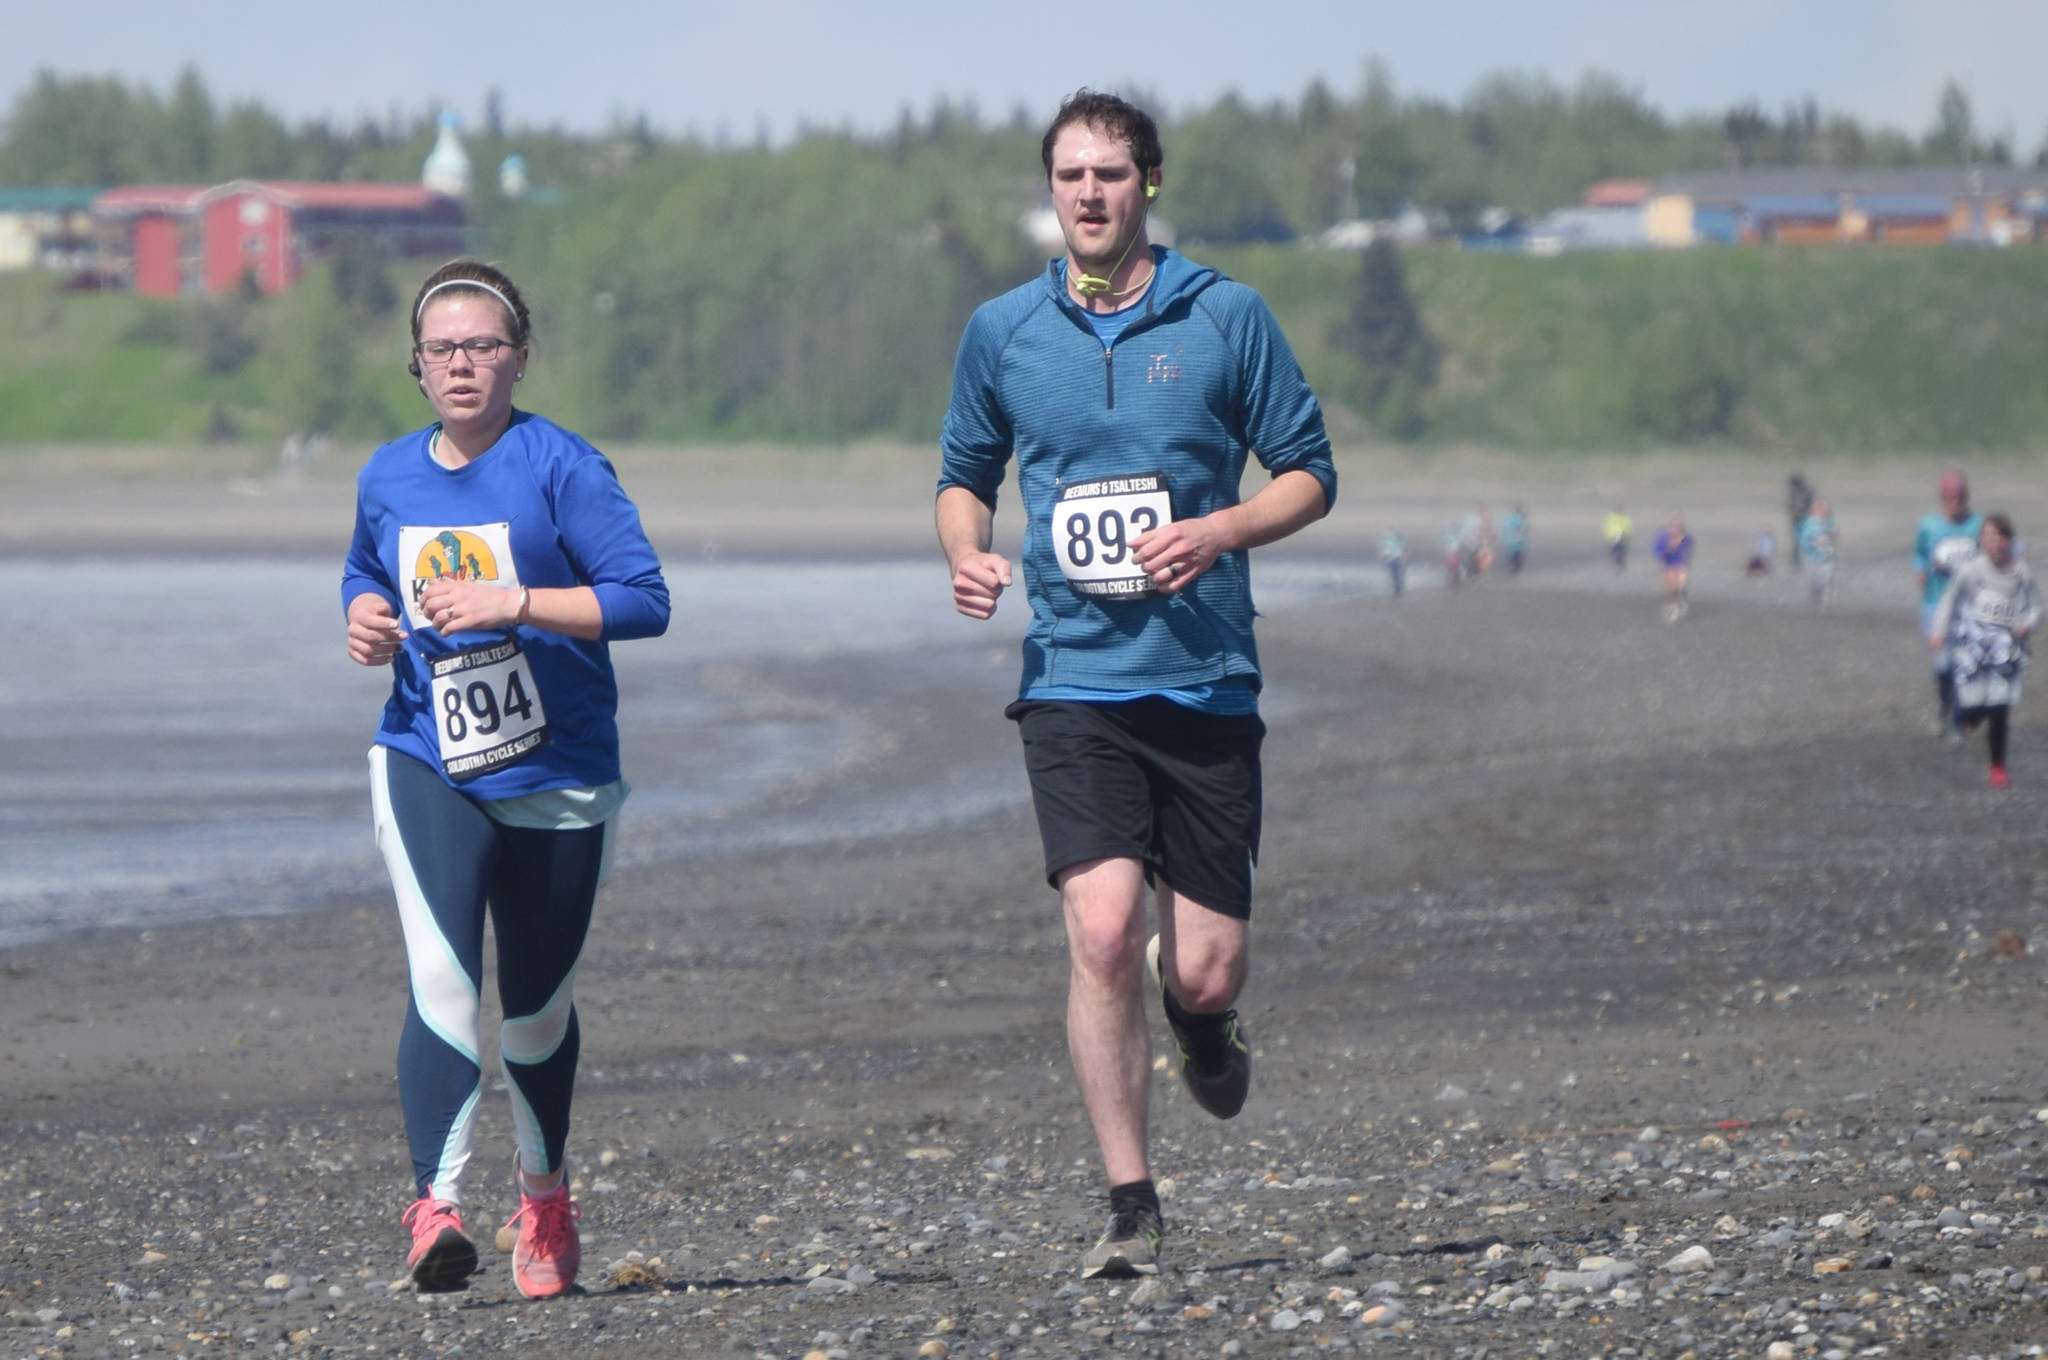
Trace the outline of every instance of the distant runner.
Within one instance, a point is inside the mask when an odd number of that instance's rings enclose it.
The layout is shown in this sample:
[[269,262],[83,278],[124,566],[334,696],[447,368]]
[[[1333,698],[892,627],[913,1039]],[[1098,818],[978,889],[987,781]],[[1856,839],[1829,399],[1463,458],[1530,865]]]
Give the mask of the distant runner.
[[1662,569],[1666,601],[1663,611],[1664,621],[1672,624],[1684,617],[1689,608],[1689,569],[1695,547],[1695,540],[1686,528],[1682,516],[1674,513],[1654,540],[1652,550]]
[[1838,533],[1830,505],[1825,498],[1816,497],[1812,503],[1809,513],[1801,522],[1797,537],[1800,554],[1806,565],[1811,599],[1815,606],[1824,606],[1832,602],[1835,565],[1838,546]]
[[[1163,1222],[1147,1150],[1149,1048],[1144,989],[1148,964],[1177,1045],[1180,1075],[1199,1106],[1221,1119],[1236,1115],[1248,1096],[1251,1053],[1233,1006],[1242,985],[1261,817],[1259,686],[1247,551],[1298,531],[1329,511],[1337,480],[1321,412],[1277,323],[1258,293],[1147,239],[1147,210],[1160,189],[1162,153],[1153,119],[1121,98],[1083,90],[1065,102],[1042,140],[1043,165],[1067,249],[1039,278],[980,307],[962,338],[944,430],[936,519],[959,613],[986,620],[1013,579],[1012,562],[991,550],[996,491],[1013,454],[1027,523],[1021,556],[1030,609],[1020,698],[1006,712],[1019,724],[1050,883],[1060,892],[1071,953],[1066,1025],[1072,1062],[1110,1184],[1110,1223],[1080,1264],[1084,1277],[1156,1274]],[[1236,489],[1250,454],[1273,478],[1242,504]],[[1146,888],[1156,896],[1157,932],[1147,943]]]
[[1529,522],[1523,506],[1517,502],[1503,521],[1500,530],[1501,547],[1506,560],[1508,574],[1512,576],[1520,574],[1525,564],[1528,544]]
[[2010,708],[2019,698],[2030,637],[2042,614],[2041,596],[2030,568],[2015,556],[2013,523],[2002,513],[1984,517],[1980,535],[1980,554],[1958,566],[1934,613],[1928,639],[1930,646],[1946,655],[1959,721],[1966,730],[1981,724],[1987,726],[1990,788],[2008,789],[2007,752]]
[[[1769,524],[1764,524],[1759,530],[1753,542],[1752,552],[1745,564],[1745,574],[1752,577],[1768,575],[1771,570],[1777,548],[1777,539],[1774,530]],[[1795,529],[1795,564],[1797,559]]]
[[1798,536],[1801,525],[1811,512],[1816,496],[1814,488],[1802,474],[1794,473],[1787,479],[1786,508],[1791,537],[1790,566],[1796,568],[1802,565],[1803,549]]
[[1380,556],[1387,573],[1391,597],[1399,599],[1404,591],[1406,559],[1405,537],[1398,530],[1389,528],[1381,536],[1379,546]]
[[[1983,518],[1969,509],[1970,494],[1967,481],[1960,469],[1950,468],[1942,474],[1938,487],[1941,509],[1922,517],[1914,542],[1914,563],[1921,589],[1921,635],[1932,636],[1934,613],[1957,569],[1977,553]],[[1935,649],[1932,667],[1937,706],[1930,730],[1954,745],[1961,745],[1962,737],[1948,652],[1944,649]]]
[[1632,520],[1619,506],[1606,514],[1603,527],[1603,539],[1615,571],[1620,572],[1625,569],[1632,531]]

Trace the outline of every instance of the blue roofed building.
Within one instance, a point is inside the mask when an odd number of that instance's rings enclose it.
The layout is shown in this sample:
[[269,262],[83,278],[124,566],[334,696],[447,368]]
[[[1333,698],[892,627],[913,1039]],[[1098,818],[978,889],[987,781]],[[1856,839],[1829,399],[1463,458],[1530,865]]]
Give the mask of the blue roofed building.
[[1652,184],[1645,208],[1646,233],[1654,244],[1686,247],[1704,243],[1845,244],[2012,244],[2042,239],[2042,218],[2048,215],[2048,168],[1974,166],[1893,169],[1812,167],[1686,172],[1664,176]]

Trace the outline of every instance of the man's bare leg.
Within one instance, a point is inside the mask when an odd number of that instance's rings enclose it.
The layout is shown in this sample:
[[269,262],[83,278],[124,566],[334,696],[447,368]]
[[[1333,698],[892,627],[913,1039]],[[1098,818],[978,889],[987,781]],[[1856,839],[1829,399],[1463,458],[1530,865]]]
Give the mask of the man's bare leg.
[[1143,868],[1135,859],[1103,859],[1072,865],[1058,876],[1070,947],[1070,984],[1067,1015],[1069,1049],[1078,1083],[1112,1186],[1149,1179],[1146,1151],[1150,1055],[1142,975],[1145,928]]

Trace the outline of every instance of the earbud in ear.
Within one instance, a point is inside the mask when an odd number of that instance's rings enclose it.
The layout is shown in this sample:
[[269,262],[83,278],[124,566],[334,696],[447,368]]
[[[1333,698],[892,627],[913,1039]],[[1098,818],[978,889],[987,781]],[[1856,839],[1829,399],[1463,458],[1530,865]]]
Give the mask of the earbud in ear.
[[1145,187],[1144,196],[1148,201],[1156,199],[1159,191],[1159,184],[1148,182]]
[[406,367],[409,374],[417,379],[423,379],[423,374],[420,366],[416,359],[408,363]]

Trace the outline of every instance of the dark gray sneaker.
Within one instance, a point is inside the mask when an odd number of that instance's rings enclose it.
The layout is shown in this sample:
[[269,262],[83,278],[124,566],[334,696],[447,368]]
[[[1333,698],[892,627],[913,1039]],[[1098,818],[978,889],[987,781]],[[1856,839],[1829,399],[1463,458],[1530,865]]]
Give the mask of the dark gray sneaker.
[[1158,1274],[1158,1249],[1163,1233],[1162,1220],[1155,1209],[1140,1205],[1115,1210],[1100,1240],[1082,1258],[1082,1278],[1126,1278]]
[[1166,986],[1159,963],[1160,939],[1155,934],[1148,943],[1146,957],[1149,976],[1160,992],[1170,1030],[1178,1047],[1180,1073],[1187,1089],[1201,1108],[1219,1119],[1228,1119],[1239,1113],[1247,1100],[1250,1082],[1250,1058],[1247,1040],[1234,1009],[1212,1015],[1189,1013],[1175,1002]]

